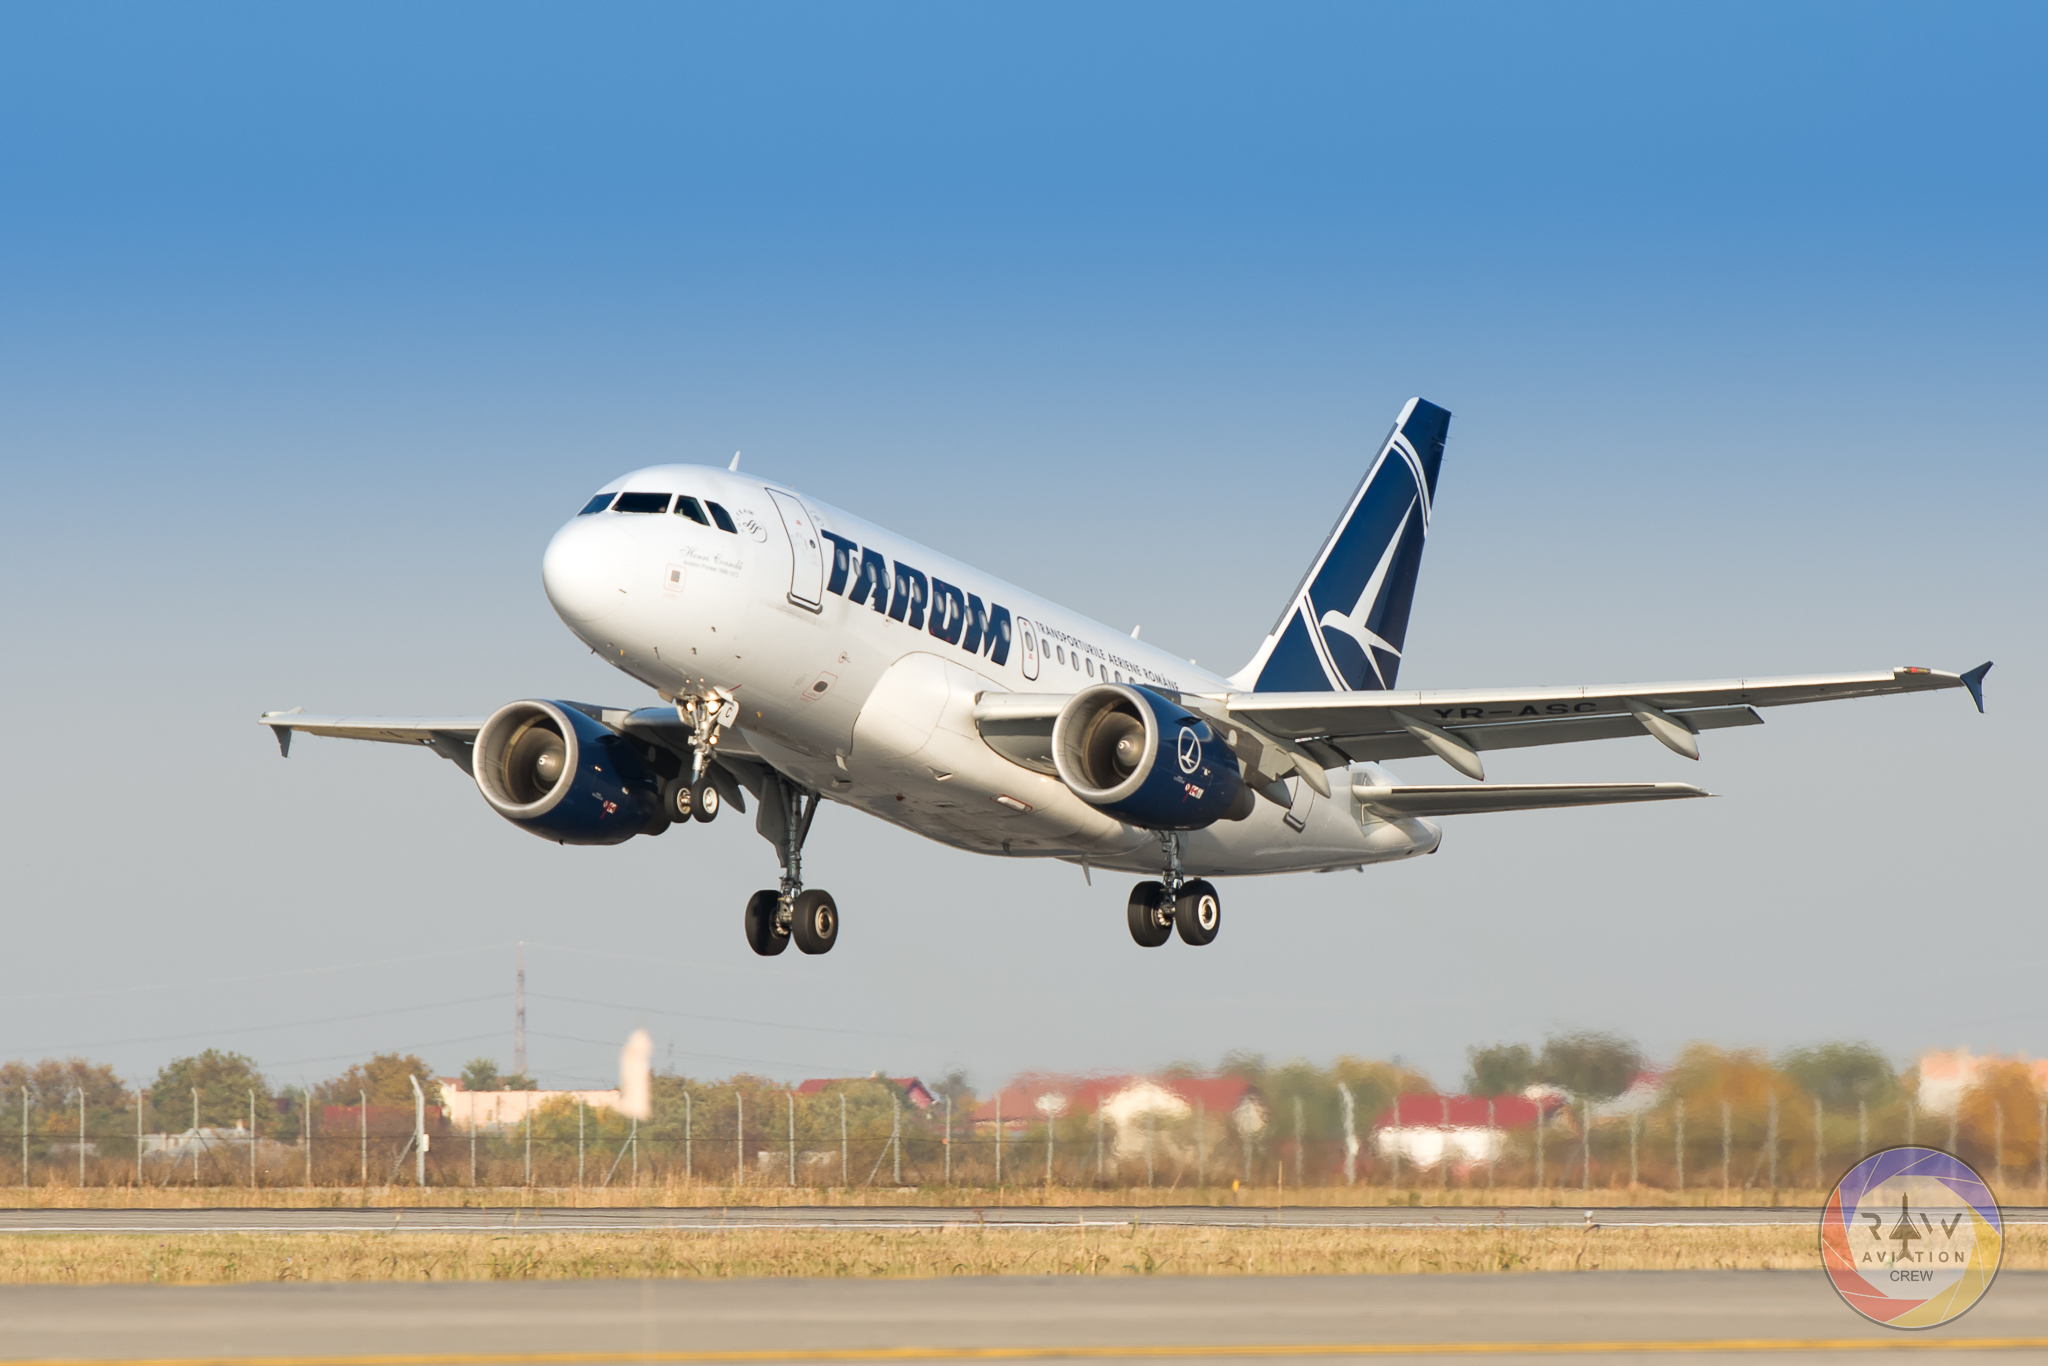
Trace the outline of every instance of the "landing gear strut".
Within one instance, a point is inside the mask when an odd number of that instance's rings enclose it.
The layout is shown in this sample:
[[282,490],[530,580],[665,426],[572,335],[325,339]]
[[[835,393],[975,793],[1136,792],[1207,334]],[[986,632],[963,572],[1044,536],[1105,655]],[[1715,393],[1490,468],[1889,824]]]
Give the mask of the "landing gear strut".
[[1220,894],[1207,879],[1187,879],[1181,863],[1179,837],[1177,832],[1161,832],[1165,866],[1160,881],[1139,882],[1127,902],[1127,923],[1134,941],[1142,947],[1160,947],[1177,931],[1184,942],[1195,947],[1213,942],[1220,930]]
[[836,943],[839,921],[836,903],[827,891],[804,889],[801,870],[802,850],[821,798],[817,792],[799,788],[778,776],[771,777],[768,790],[763,792],[762,833],[776,843],[782,870],[779,889],[756,892],[746,905],[745,928],[748,941],[756,953],[766,956],[781,953],[793,939],[800,951],[812,955],[827,953]]

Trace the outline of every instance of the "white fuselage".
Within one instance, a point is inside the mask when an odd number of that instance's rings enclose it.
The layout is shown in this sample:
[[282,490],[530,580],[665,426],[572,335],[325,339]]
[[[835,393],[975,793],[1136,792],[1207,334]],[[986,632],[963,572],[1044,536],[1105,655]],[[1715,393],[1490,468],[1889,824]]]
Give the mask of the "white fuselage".
[[[573,518],[553,537],[542,563],[545,590],[564,622],[599,655],[667,700],[720,689],[738,702],[737,729],[751,750],[788,777],[830,798],[955,847],[986,853],[1084,860],[1094,866],[1157,873],[1159,837],[1087,806],[1055,776],[1007,760],[982,740],[971,713],[984,692],[1069,693],[1101,678],[1205,695],[1231,691],[1222,677],[827,505],[737,473],[678,464],[639,469],[606,489],[674,493],[722,505],[738,529],[733,533],[674,514],[605,512]],[[1190,875],[1250,874],[1348,867],[1432,852],[1440,831],[1428,820],[1384,821],[1364,813],[1350,796],[1351,774],[1336,772],[1328,800],[1294,778],[1292,809],[1261,799],[1249,817],[1184,835],[1181,856]],[[992,641],[1002,609],[1009,617],[1007,642]],[[887,565],[887,575],[862,577],[862,563]],[[1388,782],[1378,770],[1360,765],[1360,778]],[[975,610],[963,624],[960,604],[971,598]],[[891,595],[892,579],[913,587]]]

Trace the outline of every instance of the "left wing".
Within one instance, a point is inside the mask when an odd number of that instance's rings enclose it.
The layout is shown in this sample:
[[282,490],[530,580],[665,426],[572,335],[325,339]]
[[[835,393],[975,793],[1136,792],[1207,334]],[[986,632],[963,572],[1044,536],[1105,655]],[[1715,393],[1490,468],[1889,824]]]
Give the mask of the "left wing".
[[[1453,691],[1229,693],[1207,699],[1248,728],[1303,752],[1326,769],[1351,763],[1435,754],[1475,780],[1485,778],[1478,751],[1648,734],[1686,757],[1699,758],[1697,735],[1707,729],[1762,724],[1754,708],[1966,687],[1982,712],[1985,664],[1961,674],[1909,666],[1871,673],[1673,683]],[[1321,775],[1300,765],[1311,784]]]
[[1433,786],[1406,785],[1386,786],[1354,782],[1350,793],[1361,805],[1384,818],[1429,817],[1499,811],[1515,811],[1703,797],[1713,795],[1697,787],[1678,783],[1536,784],[1464,784]]

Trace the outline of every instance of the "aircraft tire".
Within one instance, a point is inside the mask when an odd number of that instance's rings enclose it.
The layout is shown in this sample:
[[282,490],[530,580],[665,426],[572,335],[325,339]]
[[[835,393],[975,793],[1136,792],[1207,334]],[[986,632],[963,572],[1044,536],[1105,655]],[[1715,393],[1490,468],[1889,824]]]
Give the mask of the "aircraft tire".
[[1165,902],[1163,885],[1157,881],[1145,881],[1136,884],[1127,902],[1127,922],[1132,938],[1139,946],[1149,948],[1162,946],[1173,933],[1173,920],[1159,913]]
[[693,806],[687,781],[683,778],[674,778],[665,783],[661,791],[661,803],[663,814],[670,823],[688,821],[693,815]]
[[718,790],[708,779],[687,788],[690,798],[690,816],[700,822],[708,823],[716,818],[722,805],[722,798]]
[[834,947],[839,929],[839,918],[834,900],[828,893],[816,889],[803,892],[796,900],[791,935],[800,951],[811,955],[826,954]]
[[757,955],[772,956],[783,952],[790,942],[791,934],[779,931],[775,923],[780,906],[780,892],[771,889],[757,892],[749,899],[745,912],[745,932],[749,945]]
[[1220,896],[1213,884],[1204,879],[1196,879],[1184,884],[1175,905],[1174,924],[1181,939],[1190,946],[1202,946],[1213,942],[1220,930]]

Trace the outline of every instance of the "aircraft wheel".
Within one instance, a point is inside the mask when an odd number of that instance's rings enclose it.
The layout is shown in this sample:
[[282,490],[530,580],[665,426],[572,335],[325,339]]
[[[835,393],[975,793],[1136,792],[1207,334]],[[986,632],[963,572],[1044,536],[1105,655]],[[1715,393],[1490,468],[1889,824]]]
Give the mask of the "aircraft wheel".
[[680,822],[690,820],[694,810],[687,779],[677,778],[664,783],[661,794],[661,804],[664,817],[670,822]]
[[772,956],[784,952],[790,940],[789,933],[780,929],[776,923],[781,901],[779,891],[763,890],[754,894],[748,901],[745,912],[745,930],[748,943],[755,953],[762,956]]
[[1157,947],[1164,944],[1173,932],[1173,922],[1166,902],[1163,885],[1155,880],[1137,883],[1127,902],[1128,926],[1133,940],[1141,947]]
[[688,788],[690,804],[690,814],[695,820],[707,823],[715,819],[722,805],[722,799],[716,787],[707,779]]
[[834,900],[828,893],[820,890],[807,890],[796,899],[791,936],[802,953],[815,955],[827,953],[834,947],[839,927],[839,918]]
[[1198,946],[1209,944],[1215,939],[1220,929],[1220,896],[1212,883],[1202,878],[1184,884],[1175,905],[1174,922],[1180,937],[1187,945]]

